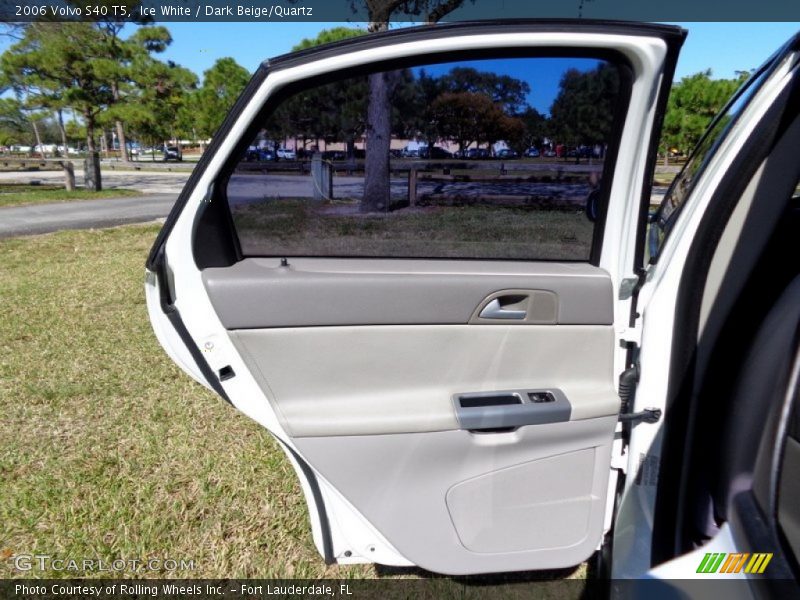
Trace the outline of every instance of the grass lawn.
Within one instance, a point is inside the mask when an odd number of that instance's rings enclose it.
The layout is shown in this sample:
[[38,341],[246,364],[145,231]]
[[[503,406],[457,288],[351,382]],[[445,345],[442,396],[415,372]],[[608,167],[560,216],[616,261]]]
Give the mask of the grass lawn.
[[[3,400],[3,417],[0,421],[0,559],[15,554],[47,554],[57,558],[130,559],[164,558],[194,560],[194,571],[146,573],[147,577],[237,578],[241,577],[332,578],[415,577],[431,575],[415,570],[378,568],[371,566],[326,566],[313,547],[305,503],[292,468],[267,432],[181,373],[164,354],[149,327],[143,292],[144,259],[159,227],[148,225],[88,231],[76,231],[0,241],[3,264],[0,274],[3,301],[0,305],[0,396]],[[576,597],[582,592],[586,566],[573,570],[522,574],[496,578],[439,578],[433,583],[450,597],[481,597],[490,589],[505,590],[502,597]],[[0,560],[0,578],[26,576],[49,577],[100,577],[103,573],[56,571],[14,572],[9,560]],[[501,588],[484,587],[500,581]]]
[[75,200],[100,199],[142,195],[140,191],[128,189],[109,189],[96,192],[83,189],[78,189],[71,192],[66,191],[62,186],[46,185],[0,184],[0,207],[14,206],[54,202],[62,202]]
[[306,255],[369,256],[508,258],[519,259],[588,260],[594,226],[586,217],[581,206],[572,210],[543,210],[480,205],[466,206],[432,206],[401,209],[385,214],[361,214],[357,212],[357,204],[345,203],[316,207],[306,200],[285,199],[260,202],[233,207],[233,217],[244,253],[254,255]]

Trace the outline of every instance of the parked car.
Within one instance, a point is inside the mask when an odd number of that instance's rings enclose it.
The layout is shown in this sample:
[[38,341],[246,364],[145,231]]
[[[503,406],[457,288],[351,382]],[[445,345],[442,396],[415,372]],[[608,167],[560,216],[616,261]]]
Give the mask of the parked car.
[[453,154],[443,148],[438,146],[434,146],[429,148],[425,147],[419,150],[418,155],[420,158],[431,159],[448,159],[453,157]]
[[[478,22],[396,29],[273,60],[262,66],[179,198],[148,256],[145,289],[151,323],[164,350],[186,373],[267,429],[286,453],[306,494],[314,543],[327,563],[375,562],[457,575],[570,567],[592,558],[600,574],[620,578],[655,578],[675,594],[691,578],[742,578],[736,596],[755,596],[771,585],[792,586],[782,597],[796,597],[800,544],[800,382],[800,268],[795,241],[800,237],[800,159],[800,35],[793,38],[755,72],[713,122],[651,218],[649,208],[660,126],[685,30],[675,26],[577,21]],[[578,206],[558,217],[561,224],[574,220],[590,246],[585,255],[573,254],[578,234],[538,258],[519,258],[520,248],[531,245],[521,226],[505,236],[453,236],[455,224],[404,238],[399,246],[384,238],[370,255],[317,213],[306,242],[254,230],[251,224],[237,236],[225,194],[247,132],[258,131],[272,76],[282,83],[276,90],[314,88],[324,65],[325,84],[388,69],[424,69],[435,63],[503,59],[503,73],[527,72],[529,55],[593,57],[619,69],[621,98],[608,140],[609,151],[588,222]],[[503,207],[487,204],[470,214],[465,203],[452,209],[459,215],[479,214],[475,228]],[[513,210],[514,225],[531,216],[540,232],[551,213]],[[370,229],[400,216],[381,208]],[[499,245],[506,254],[484,258]]]
[[323,151],[322,154],[323,159],[333,161],[343,161],[347,159],[347,153],[343,151]]
[[165,145],[162,151],[162,160],[166,162],[171,160],[178,161],[182,161],[182,153],[181,149],[177,146]]
[[467,152],[465,157],[469,159],[487,159],[491,157],[489,150],[484,148],[470,148]]
[[511,159],[515,159],[519,158],[519,154],[515,151],[511,149],[502,149],[497,152],[496,157],[497,158],[508,160]]
[[271,150],[254,146],[248,148],[246,153],[245,160],[250,161],[272,161],[276,160],[276,154]]
[[540,156],[540,152],[537,148],[533,147],[529,147],[531,148],[526,149],[524,153],[524,156],[530,158],[536,158]]
[[297,156],[294,150],[290,150],[280,147],[282,148],[278,148],[276,153],[278,159],[289,160],[296,160]]

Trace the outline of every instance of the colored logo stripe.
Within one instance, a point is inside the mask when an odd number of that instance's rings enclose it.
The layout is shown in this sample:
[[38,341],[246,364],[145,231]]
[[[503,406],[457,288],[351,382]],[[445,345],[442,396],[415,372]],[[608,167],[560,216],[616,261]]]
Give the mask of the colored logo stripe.
[[772,553],[754,553],[752,556],[745,569],[745,573],[760,574],[764,572],[773,555]]
[[725,553],[706,553],[697,570],[698,573],[716,573],[726,555]]
[[751,574],[763,574],[773,555],[773,553],[733,553],[729,554],[725,553],[706,553],[697,569],[696,573],[740,573],[745,563],[744,572]]

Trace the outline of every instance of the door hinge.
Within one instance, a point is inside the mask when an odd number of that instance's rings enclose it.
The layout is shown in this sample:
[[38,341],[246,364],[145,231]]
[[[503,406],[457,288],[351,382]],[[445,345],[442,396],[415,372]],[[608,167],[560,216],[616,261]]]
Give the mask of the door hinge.
[[620,422],[626,422],[635,424],[640,422],[651,423],[657,423],[661,418],[662,413],[661,409],[650,407],[638,412],[630,413],[620,414],[618,418]]
[[632,404],[639,378],[639,371],[638,364],[634,364],[620,374],[618,382],[618,394],[621,400],[621,413],[626,413]]
[[619,335],[621,346],[626,347],[632,345],[637,347],[641,347],[642,329],[637,323],[637,326],[629,327],[622,331]]
[[626,300],[632,297],[633,293],[637,290],[641,279],[639,276],[635,276],[622,279],[619,287],[618,298],[621,300]]
[[636,269],[636,273],[634,276],[623,278],[620,283],[618,293],[618,300],[626,300],[630,298],[640,290],[646,281],[650,267]]

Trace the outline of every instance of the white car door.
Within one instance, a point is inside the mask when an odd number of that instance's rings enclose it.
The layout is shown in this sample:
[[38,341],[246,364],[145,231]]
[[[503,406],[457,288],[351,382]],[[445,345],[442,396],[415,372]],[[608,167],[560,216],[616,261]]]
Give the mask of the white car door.
[[[632,309],[625,290],[642,248],[658,131],[684,30],[675,27],[577,22],[485,22],[414,28],[359,38],[265,62],[231,112],[187,184],[155,244],[147,264],[146,295],[153,327],[165,351],[190,375],[268,429],[278,439],[297,472],[309,506],[315,543],[326,561],[418,565],[429,570],[457,574],[566,567],[583,562],[601,543],[615,480],[611,457],[620,404],[615,380],[628,365],[624,339]],[[559,90],[549,116],[573,154],[560,158],[442,162],[392,158],[385,183],[396,206],[383,213],[365,213],[359,200],[367,184],[359,144],[366,131],[367,92],[377,84],[389,91],[392,138],[367,143],[384,152],[405,146],[412,137],[453,141],[467,116],[475,129],[496,118],[495,133],[471,134],[474,148],[484,136],[517,136],[538,90]],[[300,171],[241,159],[250,144],[280,135],[314,147],[318,158]],[[576,129],[589,113],[601,125],[599,135]],[[586,196],[592,197],[595,222],[586,219]],[[597,151],[580,150],[593,134]]]

